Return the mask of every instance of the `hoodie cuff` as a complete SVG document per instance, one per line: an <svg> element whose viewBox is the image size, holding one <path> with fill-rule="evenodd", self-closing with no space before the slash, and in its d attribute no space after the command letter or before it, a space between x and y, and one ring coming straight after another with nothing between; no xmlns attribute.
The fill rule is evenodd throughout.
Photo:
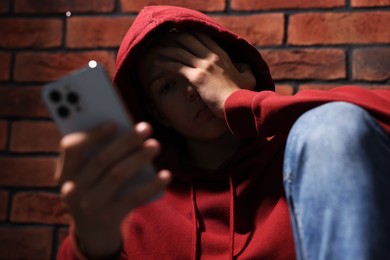
<svg viewBox="0 0 390 260"><path fill-rule="evenodd" d="M242 89L232 93L225 101L224 106L225 119L231 132L239 136L258 136L255 120L255 116L252 110L252 102L254 98L258 92L247 90Z"/></svg>

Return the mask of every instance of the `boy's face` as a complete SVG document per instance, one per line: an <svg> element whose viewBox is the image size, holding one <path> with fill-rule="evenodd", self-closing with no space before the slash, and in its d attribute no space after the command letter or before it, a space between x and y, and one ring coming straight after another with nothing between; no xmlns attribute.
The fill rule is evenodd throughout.
<svg viewBox="0 0 390 260"><path fill-rule="evenodd" d="M205 141L217 138L229 131L225 121L212 113L186 78L179 74L166 71L156 66L154 62L157 58L161 58L151 49L144 54L137 65L137 69L138 77L150 100L152 112L158 121L168 127L172 127L185 137L194 140L200 140Z"/></svg>

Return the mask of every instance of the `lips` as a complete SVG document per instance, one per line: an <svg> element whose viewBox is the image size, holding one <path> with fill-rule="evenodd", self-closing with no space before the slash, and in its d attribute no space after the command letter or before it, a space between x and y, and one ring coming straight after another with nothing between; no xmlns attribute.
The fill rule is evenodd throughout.
<svg viewBox="0 0 390 260"><path fill-rule="evenodd" d="M208 110L208 107L206 106L202 106L201 109L199 109L195 115L194 119L198 119L204 112Z"/></svg>

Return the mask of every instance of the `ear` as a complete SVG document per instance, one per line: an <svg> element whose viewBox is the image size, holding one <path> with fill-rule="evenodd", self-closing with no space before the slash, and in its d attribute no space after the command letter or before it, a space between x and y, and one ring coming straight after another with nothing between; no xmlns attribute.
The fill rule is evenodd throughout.
<svg viewBox="0 0 390 260"><path fill-rule="evenodd" d="M153 116L156 120L158 122L165 127L168 128L170 127L168 120L166 120L162 113L152 104L148 103L146 107L147 107L148 112L153 115Z"/></svg>

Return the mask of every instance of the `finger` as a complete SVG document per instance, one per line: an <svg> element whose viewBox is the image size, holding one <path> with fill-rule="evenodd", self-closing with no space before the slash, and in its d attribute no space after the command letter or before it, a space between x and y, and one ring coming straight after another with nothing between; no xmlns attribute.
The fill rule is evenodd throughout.
<svg viewBox="0 0 390 260"><path fill-rule="evenodd" d="M189 80L191 83L191 81L193 78L194 71L197 70L194 68L186 65L176 61L166 60L157 59L156 61L155 59L155 65L166 71L182 75L183 76Z"/></svg>
<svg viewBox="0 0 390 260"><path fill-rule="evenodd" d="M174 34L173 39L186 49L196 56L200 58L205 58L210 51L210 49L205 46L198 38L191 34L187 33L181 33L176 35L175 36Z"/></svg>
<svg viewBox="0 0 390 260"><path fill-rule="evenodd" d="M68 203L65 204L71 205L71 199L73 192L74 194L75 188L75 183L72 181L65 181L61 186L60 193L63 199Z"/></svg>
<svg viewBox="0 0 390 260"><path fill-rule="evenodd" d="M153 50L152 51L163 57L159 60L173 61L192 67L196 67L199 62L199 58L193 55L193 54L182 48L174 47L161 47Z"/></svg>
<svg viewBox="0 0 390 260"><path fill-rule="evenodd" d="M240 86L245 89L254 90L254 89L256 85L256 79L253 74L252 70L249 64L245 63L234 63L235 67L236 67L240 74L241 78L240 82L242 82L242 84Z"/></svg>
<svg viewBox="0 0 390 260"><path fill-rule="evenodd" d="M244 74L249 72L251 71L251 67L246 63L234 63L235 66L239 72Z"/></svg>
<svg viewBox="0 0 390 260"><path fill-rule="evenodd" d="M55 178L62 183L66 180L71 178L78 170L85 161L85 156L88 150L92 149L93 146L106 140L113 135L116 130L116 125L113 123L106 123L90 130L89 131L72 133L65 136L61 139L59 148L60 152L60 156L57 165L55 174Z"/></svg>
<svg viewBox="0 0 390 260"><path fill-rule="evenodd" d="M79 189L87 189L91 186L98 182L102 175L109 170L112 166L125 157L134 152L141 147L143 142L147 137L151 135L152 131L150 125L144 122L143 122L136 125L132 131L121 136L112 142L102 149L92 158L88 162L79 175L75 177L75 181L79 187Z"/></svg>
<svg viewBox="0 0 390 260"><path fill-rule="evenodd" d="M76 152L80 153L94 145L105 139L115 132L116 126L114 123L109 122L104 124L103 124L89 130L85 131L76 132L66 135L61 139L60 146L61 151L70 152Z"/></svg>
<svg viewBox="0 0 390 260"><path fill-rule="evenodd" d="M123 160L119 163L112 169L104 174L94 188L90 190L84 198L83 206L93 208L97 207L101 204L105 204L117 195L123 188L126 184L131 182L134 178L137 173L142 169L146 163L150 163L152 159L157 153L159 149L159 143L155 140L152 139L145 141L143 149L135 152Z"/></svg>
<svg viewBox="0 0 390 260"><path fill-rule="evenodd" d="M200 32L193 32L193 34L198 40L202 42L203 46L204 45L210 50L214 53L218 55L227 55L225 51L215 42L212 38L205 34Z"/></svg>

